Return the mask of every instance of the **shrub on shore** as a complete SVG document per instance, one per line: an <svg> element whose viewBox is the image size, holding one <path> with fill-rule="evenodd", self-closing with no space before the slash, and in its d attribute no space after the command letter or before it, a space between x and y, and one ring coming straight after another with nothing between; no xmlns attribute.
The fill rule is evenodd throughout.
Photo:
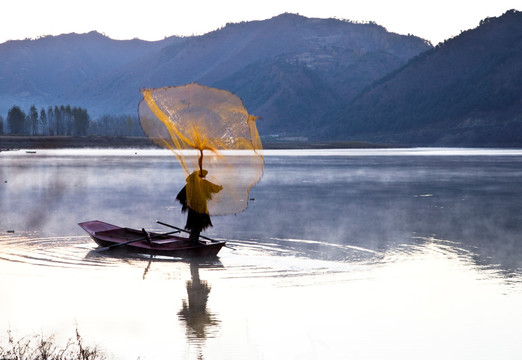
<svg viewBox="0 0 522 360"><path fill-rule="evenodd" d="M41 335L26 336L19 339L15 339L10 329L8 331L8 341L7 345L0 345L0 359L5 360L98 360L105 360L107 356L96 346L86 346L83 342L83 340L79 333L78 329L76 329L76 336L68 340L67 344L63 347L58 346L54 341L54 336L45 337Z"/></svg>

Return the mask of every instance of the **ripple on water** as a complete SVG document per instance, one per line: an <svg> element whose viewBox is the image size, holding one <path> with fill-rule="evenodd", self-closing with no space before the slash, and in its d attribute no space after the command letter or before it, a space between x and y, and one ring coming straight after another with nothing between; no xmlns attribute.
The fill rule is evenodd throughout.
<svg viewBox="0 0 522 360"><path fill-rule="evenodd" d="M37 266L58 269L76 269L89 276L89 271L96 271L96 275L108 270L112 276L116 270L132 277L164 279L179 279L185 276L188 264L199 269L205 269L208 279L236 280L257 281L269 281L271 286L295 286L369 279L372 271L378 268L415 259L446 258L456 260L456 264L465 263L480 270L485 278L506 277L498 267L490 265L481 265L476 262L476 254L469 250L464 249L456 243L433 238L412 238L413 243L398 244L394 247L380 251L344 244L324 243L314 240L273 238L261 240L228 240L227 244L231 248L222 248L218 258L207 260L194 260L128 253L123 250L119 251L95 252L97 245L87 236L44 236L35 232L21 232L14 234L0 234L0 262L23 265L23 273L38 274ZM518 287L521 279L517 276L511 282Z"/></svg>
<svg viewBox="0 0 522 360"><path fill-rule="evenodd" d="M95 248L86 236L42 236L38 233L22 232L23 233L4 235L0 236L0 259L6 261L21 263L31 265L68 268L88 268L113 265L103 260L103 258L90 258L85 255Z"/></svg>
<svg viewBox="0 0 522 360"><path fill-rule="evenodd" d="M230 279L267 278L271 279L308 278L350 272L356 266L361 266L365 263L374 261L381 255L374 251L346 245L326 244L311 240L273 238L263 241L256 240L244 241L232 240L228 241L229 248L223 248L218 259L198 261L198 266L213 271L219 278ZM14 234L0 235L0 261L14 262L34 266L87 270L120 269L140 269L144 271L143 276L154 272L161 277L170 278L176 270L184 271L188 261L182 259L147 255L132 254L124 251L95 252L96 244L87 236L43 236L34 231Z"/></svg>
<svg viewBox="0 0 522 360"><path fill-rule="evenodd" d="M228 244L236 250L221 252L220 257L226 269L222 277L229 279L268 279L273 285L292 286L317 282L339 281L341 279L336 275L341 275L346 280L352 280L365 274L354 270L363 268L380 257L379 253L369 250L346 245L322 243L314 240L294 239L271 238L262 241L256 240L229 240Z"/></svg>

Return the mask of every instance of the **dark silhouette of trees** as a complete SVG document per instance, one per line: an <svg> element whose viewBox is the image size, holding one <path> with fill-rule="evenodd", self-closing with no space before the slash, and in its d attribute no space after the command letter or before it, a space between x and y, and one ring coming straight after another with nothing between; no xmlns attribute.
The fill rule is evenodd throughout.
<svg viewBox="0 0 522 360"><path fill-rule="evenodd" d="M90 134L104 136L102 135L115 136L144 136L144 134L138 119L137 116L121 115L105 115L90 123L89 132Z"/></svg>
<svg viewBox="0 0 522 360"><path fill-rule="evenodd" d="M47 110L47 131L43 133L45 133L48 135L54 135L54 133L52 129L52 122L54 118L54 115L52 106L49 106Z"/></svg>
<svg viewBox="0 0 522 360"><path fill-rule="evenodd" d="M48 134L47 119L47 114L44 108L42 108L40 112L40 121L41 133L42 135L46 135Z"/></svg>
<svg viewBox="0 0 522 360"><path fill-rule="evenodd" d="M43 107L39 113L35 105L31 106L27 115L21 110L19 106L15 105L9 111L7 121L9 129L9 133L23 135L59 135L82 136L89 135L89 128L91 121L87 110L80 107L72 107L69 105L53 106L48 106L47 112Z"/></svg>
<svg viewBox="0 0 522 360"><path fill-rule="evenodd" d="M71 111L72 116L73 120L74 130L74 135L84 136L88 134L87 133L89 126L89 116L86 109L79 108L75 107L73 107Z"/></svg>
<svg viewBox="0 0 522 360"><path fill-rule="evenodd" d="M34 104L30 108L28 116L27 122L29 125L29 134L34 135L38 134L38 112Z"/></svg>
<svg viewBox="0 0 522 360"><path fill-rule="evenodd" d="M31 106L27 115L22 111L20 107L15 105L9 111L6 128L4 128L3 118L0 116L0 134L35 135L66 136L87 136L91 135L102 136L145 136L142 130L137 116L123 115L104 115L94 120L90 118L87 110L83 108L69 105L60 105L50 106L46 109L42 107L39 113L35 105Z"/></svg>
<svg viewBox="0 0 522 360"><path fill-rule="evenodd" d="M25 129L25 122L26 116L24 112L19 107L15 105L10 109L8 113L7 120L11 134L23 134Z"/></svg>
<svg viewBox="0 0 522 360"><path fill-rule="evenodd" d="M54 117L54 124L53 135L62 135L63 133L62 115L61 112L60 108L61 107L55 106L53 111Z"/></svg>

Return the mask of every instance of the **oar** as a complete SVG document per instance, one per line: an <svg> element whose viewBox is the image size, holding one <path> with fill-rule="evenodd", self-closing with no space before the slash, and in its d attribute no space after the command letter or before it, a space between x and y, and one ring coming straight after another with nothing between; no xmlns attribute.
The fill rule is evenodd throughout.
<svg viewBox="0 0 522 360"><path fill-rule="evenodd" d="M181 231L190 234L190 232L186 230L182 229L172 225L168 224L162 222L157 220L156 223L166 226L171 228L176 229L179 231ZM219 241L206 237L202 235L199 235L199 237L203 238L212 242L219 242Z"/></svg>
<svg viewBox="0 0 522 360"><path fill-rule="evenodd" d="M99 252L108 250L115 247L126 245L130 243L131 243L144 240L149 240L153 238L159 237L176 233L180 233L179 229L178 231L174 231L160 234L156 234L151 236L136 239L131 240L121 243L109 245L110 246L94 249L94 251Z"/></svg>
<svg viewBox="0 0 522 360"><path fill-rule="evenodd" d="M157 220L156 223L169 227L176 229L179 231L181 231L190 234L190 232L188 231L177 227ZM206 237L202 235L198 235L202 238L208 240L212 242L222 242L217 240L216 240ZM225 247L227 247L233 250L237 250L233 248L225 244Z"/></svg>

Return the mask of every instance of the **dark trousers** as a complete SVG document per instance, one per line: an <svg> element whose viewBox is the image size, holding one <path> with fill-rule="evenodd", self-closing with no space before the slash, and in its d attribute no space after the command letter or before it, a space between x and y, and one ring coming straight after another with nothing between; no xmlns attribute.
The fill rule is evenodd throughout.
<svg viewBox="0 0 522 360"><path fill-rule="evenodd" d="M191 228L189 238L193 244L199 244L199 237L201 230L202 229Z"/></svg>

